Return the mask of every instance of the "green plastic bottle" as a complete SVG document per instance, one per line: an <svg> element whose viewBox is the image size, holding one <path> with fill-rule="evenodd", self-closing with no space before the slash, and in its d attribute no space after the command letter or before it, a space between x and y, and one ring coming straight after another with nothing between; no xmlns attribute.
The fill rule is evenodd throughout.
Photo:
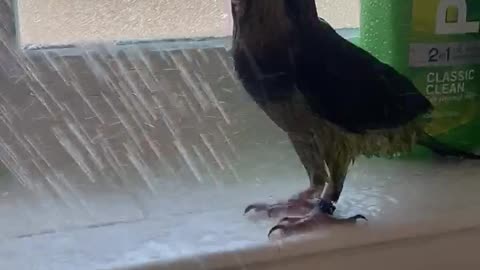
<svg viewBox="0 0 480 270"><path fill-rule="evenodd" d="M473 151L480 149L480 0L361 0L361 9L360 38L359 45L383 61L389 64L411 79L417 87L434 105L435 109L431 116L432 120L427 129L429 133L446 143L464 150ZM426 154L425 150L417 148L415 154Z"/></svg>

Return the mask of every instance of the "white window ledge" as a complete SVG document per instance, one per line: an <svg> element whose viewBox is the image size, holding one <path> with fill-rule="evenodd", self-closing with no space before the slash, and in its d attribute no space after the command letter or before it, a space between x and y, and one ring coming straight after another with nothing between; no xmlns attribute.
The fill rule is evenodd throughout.
<svg viewBox="0 0 480 270"><path fill-rule="evenodd" d="M41 1L33 0L18 0L17 20L19 29L19 38L21 46L38 45L62 45L83 42L98 42L116 40L134 40L169 39L211 37L223 37L231 34L231 27L230 0L216 0L212 1L196 0L143 0L131 1L121 0L109 1L53 0ZM360 0L348 0L322 1L317 1L319 14L326 19L336 28L359 28Z"/></svg>
<svg viewBox="0 0 480 270"><path fill-rule="evenodd" d="M46 210L27 208L29 199L25 197L22 204L12 205L19 202L25 189L12 189L0 199L1 229L13 237L4 237L0 243L0 269L63 269L294 269L347 269L351 267L362 269L449 269L453 266L469 266L462 269L480 269L477 244L480 239L480 217L477 213L480 205L480 186L478 165L473 162L454 163L390 161L376 159L367 161L362 159L352 170L339 209L339 214L364 213L370 222L348 227L327 227L302 235L290 237L283 241L278 239L267 240L266 232L277 221L243 216L242 212L246 204L271 197L283 198L306 186L307 181L296 162L286 163L280 166L292 166L295 175L280 177L273 176L262 182L244 182L233 184L188 187L184 186L174 187L175 191L163 190L154 199L145 200L146 206L153 210L148 218L142 218L130 200L125 200L125 194L97 189L84 199L87 203L96 207L94 211L107 220L104 210L120 221L71 226L70 219L62 215L46 215ZM35 231L28 228L27 219L36 220ZM69 213L78 219L86 214ZM43 232L38 230L40 225L45 227Z"/></svg>

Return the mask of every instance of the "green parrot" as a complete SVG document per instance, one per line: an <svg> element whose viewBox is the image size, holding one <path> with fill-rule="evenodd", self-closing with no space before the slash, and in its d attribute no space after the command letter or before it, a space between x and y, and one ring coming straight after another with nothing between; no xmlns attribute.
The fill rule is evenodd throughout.
<svg viewBox="0 0 480 270"><path fill-rule="evenodd" d="M257 203L249 205L244 211L267 211L270 215L278 210L297 214L296 216L286 215L269 233L278 230L294 232L307 226L326 222L343 223L353 223L358 219L367 219L362 214L344 218L333 215L342 191L349 167L359 155L368 157L379 156L387 157L410 151L415 144L423 145L439 155L473 159L480 159L477 155L452 148L437 141L424 131L431 117L432 105L416 88L411 81L390 66L381 62L366 51L345 40L324 20L318 17L315 0L231 0L233 22L232 53L236 75L250 96L277 126L286 132L309 176L311 186L286 201L273 204Z"/></svg>

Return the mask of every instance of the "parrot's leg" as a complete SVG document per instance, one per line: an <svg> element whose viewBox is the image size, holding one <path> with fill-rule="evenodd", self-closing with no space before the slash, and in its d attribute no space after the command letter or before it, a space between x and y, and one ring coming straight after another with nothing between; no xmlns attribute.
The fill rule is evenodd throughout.
<svg viewBox="0 0 480 270"><path fill-rule="evenodd" d="M287 216L280 220L280 222L269 231L269 235L275 231L280 230L285 234L290 234L311 229L329 224L342 224L355 223L358 219L362 219L366 220L366 217L362 215L356 215L344 218L332 216L335 210L335 203L337 202L343 189L343 185L350 162L348 159L329 159L327 156L327 163L331 173L330 177L331 181L327 184L326 184L320 199L316 202L314 207L308 214L301 216Z"/></svg>
<svg viewBox="0 0 480 270"><path fill-rule="evenodd" d="M245 213L253 210L258 211L266 211L270 217L279 215L285 213L288 215L305 215L312 211L315 207L316 203L321 197L328 175L325 170L325 166L315 166L318 162L318 150L312 138L303 136L297 136L289 134L293 145L298 155L308 174L310 181L310 187L307 189L293 196L286 201L274 203L274 204L259 203L251 204L245 209Z"/></svg>

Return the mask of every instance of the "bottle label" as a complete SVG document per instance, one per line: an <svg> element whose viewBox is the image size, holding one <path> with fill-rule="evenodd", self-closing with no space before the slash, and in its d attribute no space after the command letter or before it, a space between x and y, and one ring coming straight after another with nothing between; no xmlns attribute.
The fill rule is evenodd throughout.
<svg viewBox="0 0 480 270"><path fill-rule="evenodd" d="M478 96L480 95L480 0L413 0L412 23L409 48L409 68L412 81L434 105L435 109L431 116L433 120L427 130L433 135L439 135L469 124L480 116L480 105Z"/></svg>

